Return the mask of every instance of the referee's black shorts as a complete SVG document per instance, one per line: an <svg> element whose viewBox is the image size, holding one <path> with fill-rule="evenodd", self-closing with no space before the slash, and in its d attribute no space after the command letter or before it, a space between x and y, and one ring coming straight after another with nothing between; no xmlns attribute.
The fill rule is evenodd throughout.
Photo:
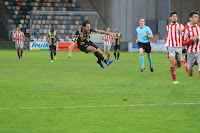
<svg viewBox="0 0 200 133"><path fill-rule="evenodd" d="M149 42L147 43L143 43L139 42L138 44L139 48L143 48L143 50L147 53L151 53L151 47Z"/></svg>

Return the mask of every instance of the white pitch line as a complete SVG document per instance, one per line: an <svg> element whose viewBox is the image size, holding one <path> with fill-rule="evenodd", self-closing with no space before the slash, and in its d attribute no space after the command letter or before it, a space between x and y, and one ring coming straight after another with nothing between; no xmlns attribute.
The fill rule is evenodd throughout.
<svg viewBox="0 0 200 133"><path fill-rule="evenodd" d="M100 108L115 107L132 107L147 106L168 106L183 105L200 105L200 103L158 103L156 104L136 104L120 105L107 105L91 106L74 106L58 107L23 107L7 108L0 108L0 110L13 110L28 109L26 110L31 109L69 109L84 108Z"/></svg>

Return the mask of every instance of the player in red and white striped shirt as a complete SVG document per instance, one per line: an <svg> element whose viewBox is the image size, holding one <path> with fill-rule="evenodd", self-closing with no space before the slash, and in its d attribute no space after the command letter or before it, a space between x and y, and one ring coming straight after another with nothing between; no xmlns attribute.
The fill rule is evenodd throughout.
<svg viewBox="0 0 200 133"><path fill-rule="evenodd" d="M169 57L170 65L171 63L170 69L174 84L178 84L180 82L176 81L176 75L175 64L177 61L177 66L179 67L181 66L182 58L182 31L184 28L184 26L176 21L178 20L177 12L173 12L169 14L171 15L170 16L171 24L167 25L167 34L165 38L164 37L163 42L168 48ZM176 59L175 57L176 55Z"/></svg>
<svg viewBox="0 0 200 133"><path fill-rule="evenodd" d="M102 40L104 40L104 51L107 56L107 60L109 60L111 47L112 43L112 36L110 35L105 35L105 33L102 37ZM111 31L110 27L107 27L107 32L110 33L112 33L109 31Z"/></svg>
<svg viewBox="0 0 200 133"><path fill-rule="evenodd" d="M200 25L198 24L199 18L199 13L197 12L192 12L189 14L189 18L190 22L185 27L183 31L183 43L182 45L187 47L187 62L188 74L190 77L193 76L194 71L194 67L195 61L197 61L199 68L199 80L200 78L200 41L199 43L200 37L199 39L200 33Z"/></svg>
<svg viewBox="0 0 200 133"><path fill-rule="evenodd" d="M13 38L15 41L15 47L16 47L19 59L23 59L22 55L23 53L23 49L25 36L23 32L24 31L21 31L19 26L17 26L17 31L14 33ZM21 49L21 53L20 55L20 51Z"/></svg>

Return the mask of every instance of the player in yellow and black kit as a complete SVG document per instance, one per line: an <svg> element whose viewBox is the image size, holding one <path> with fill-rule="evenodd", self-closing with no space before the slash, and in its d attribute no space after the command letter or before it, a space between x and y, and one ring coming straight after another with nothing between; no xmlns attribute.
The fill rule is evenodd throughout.
<svg viewBox="0 0 200 133"><path fill-rule="evenodd" d="M47 35L47 39L49 40L48 43L49 41L50 54L51 58L51 62L53 62L53 54L54 52L55 61L56 59L56 46L58 39L58 33L55 31L53 26L51 26L51 30Z"/></svg>
<svg viewBox="0 0 200 133"><path fill-rule="evenodd" d="M123 37L121 33L119 33L119 31L118 27L115 28L114 41L114 52L115 60L118 61L119 61L120 51L120 43L123 41ZM116 55L116 50L118 54L117 53L117 58Z"/></svg>
<svg viewBox="0 0 200 133"><path fill-rule="evenodd" d="M84 22L83 20L82 27L79 28L75 34L73 39L72 42L71 46L69 47L69 51L68 58L71 58L72 56L72 50L75 43L77 40L78 47L80 50L86 53L91 52L95 53L94 54L98 59L97 63L103 68L105 67L103 63L100 61L103 61L107 66L111 64L114 60L108 60L104 59L104 57L102 55L102 51L91 41L90 40L90 34L100 33L101 34L114 35L114 33L108 33L102 30L96 30L91 28L90 22L89 20L85 20Z"/></svg>

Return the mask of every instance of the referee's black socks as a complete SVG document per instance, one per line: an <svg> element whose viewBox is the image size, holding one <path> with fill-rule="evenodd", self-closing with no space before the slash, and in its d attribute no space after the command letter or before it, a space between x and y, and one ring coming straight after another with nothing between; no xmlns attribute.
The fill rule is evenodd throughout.
<svg viewBox="0 0 200 133"><path fill-rule="evenodd" d="M56 56L56 52L54 52L54 56Z"/></svg>

